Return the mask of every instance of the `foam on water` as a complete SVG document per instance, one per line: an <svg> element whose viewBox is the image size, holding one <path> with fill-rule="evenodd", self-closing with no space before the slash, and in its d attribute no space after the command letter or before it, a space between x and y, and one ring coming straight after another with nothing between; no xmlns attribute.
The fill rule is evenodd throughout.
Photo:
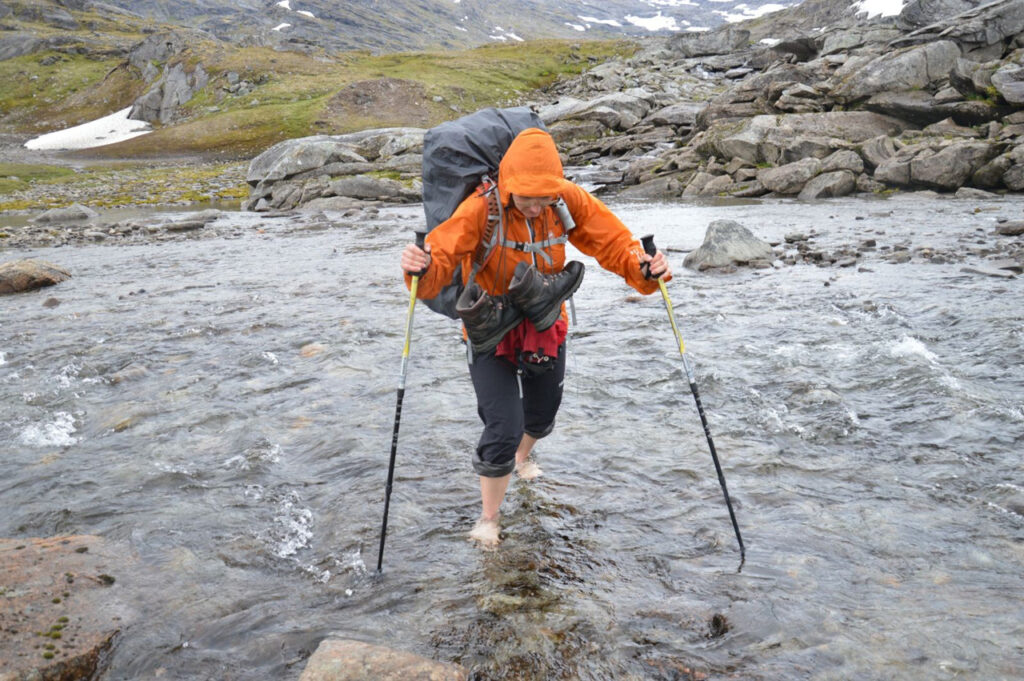
<svg viewBox="0 0 1024 681"><path fill-rule="evenodd" d="M2 351L0 351L0 366L2 366L6 364L7 363L6 358L6 353Z"/></svg>
<svg viewBox="0 0 1024 681"><path fill-rule="evenodd" d="M299 498L293 493L280 501L278 507L278 514L274 519L276 531L272 532L274 544L274 553L279 557L284 558L292 556L301 549L306 547L313 535L311 527L313 518L311 509L298 506Z"/></svg>
<svg viewBox="0 0 1024 681"><path fill-rule="evenodd" d="M20 440L23 445L36 447L71 446L77 443L79 439L72 436L76 431L74 418L71 414L64 412L56 412L51 422L31 424L21 432Z"/></svg>
<svg viewBox="0 0 1024 681"><path fill-rule="evenodd" d="M895 357L921 357L931 362L937 361L937 356L927 348L925 344L919 340L910 336L905 335L890 347L890 354Z"/></svg>

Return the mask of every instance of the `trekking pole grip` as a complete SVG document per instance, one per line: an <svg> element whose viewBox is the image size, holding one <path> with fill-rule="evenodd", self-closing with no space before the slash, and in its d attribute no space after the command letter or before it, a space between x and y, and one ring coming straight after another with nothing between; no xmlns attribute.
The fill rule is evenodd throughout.
<svg viewBox="0 0 1024 681"><path fill-rule="evenodd" d="M641 242L644 249L645 253L653 258L657 253L657 249L654 243L654 234L649 234L641 237ZM653 276L650 270L650 263L642 263L641 269L646 279L658 279L658 277Z"/></svg>
<svg viewBox="0 0 1024 681"><path fill-rule="evenodd" d="M654 243L654 234L649 234L641 237L641 242L643 246L645 253L652 256L652 257L656 255L657 249Z"/></svg>
<svg viewBox="0 0 1024 681"><path fill-rule="evenodd" d="M415 231L415 245L421 250L425 250L425 238L428 232L420 231ZM427 266L420 271L413 273L413 276L418 277L423 276L427 270Z"/></svg>

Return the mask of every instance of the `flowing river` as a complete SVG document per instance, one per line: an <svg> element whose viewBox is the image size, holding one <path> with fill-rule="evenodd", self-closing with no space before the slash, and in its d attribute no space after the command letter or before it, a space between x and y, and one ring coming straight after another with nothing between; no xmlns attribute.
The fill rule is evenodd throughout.
<svg viewBox="0 0 1024 681"><path fill-rule="evenodd" d="M408 297L398 273L398 253L422 220L419 206L386 209L373 219L324 229L295 227L303 219L228 213L238 230L225 238L0 252L4 259L39 257L72 270L73 279L51 289L0 298L0 537L97 534L125 547L128 570L117 571L119 592L137 616L122 631L102 679L297 679L318 642L330 636L357 639L465 665L476 679L998 680L1024 678L1024 314L1022 281L962 271L1016 238L993 235L998 218L1021 219L1024 198L956 200L915 195L818 201L611 204L637 235L653 231L678 275L668 285L746 547L744 565L661 296L640 297L590 259L577 295L563 409L555 432L536 449L545 476L532 483L513 481L503 512L504 542L498 551L481 552L465 539L480 508L469 456L480 431L456 325L417 306L382 576L376 563ZM697 247L713 219L734 219L773 243L798 230L826 249L875 240L853 268L796 264L715 274L683 270L683 253ZM957 259L922 257L898 265L886 255L899 248L955 253Z"/></svg>

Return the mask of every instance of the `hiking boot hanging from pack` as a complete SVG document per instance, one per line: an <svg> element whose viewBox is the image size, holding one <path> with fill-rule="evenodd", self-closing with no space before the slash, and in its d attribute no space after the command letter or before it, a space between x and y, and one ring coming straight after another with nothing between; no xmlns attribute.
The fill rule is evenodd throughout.
<svg viewBox="0 0 1024 681"><path fill-rule="evenodd" d="M561 272L552 275L539 272L536 267L525 262L521 262L517 265L507 293L514 304L520 308L537 330L543 332L552 326L558 318L561 310L562 303L576 291L582 280L584 272L583 263L576 261L569 261Z"/></svg>
<svg viewBox="0 0 1024 681"><path fill-rule="evenodd" d="M511 301L508 295L492 296L485 292L474 282L463 291L456 304L456 312L464 323L474 354L485 354L494 350L506 333L518 325L523 320L523 314Z"/></svg>

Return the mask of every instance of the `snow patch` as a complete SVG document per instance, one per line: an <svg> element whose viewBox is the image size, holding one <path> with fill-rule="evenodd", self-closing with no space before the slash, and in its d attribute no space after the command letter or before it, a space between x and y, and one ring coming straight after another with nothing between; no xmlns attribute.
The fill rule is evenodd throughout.
<svg viewBox="0 0 1024 681"><path fill-rule="evenodd" d="M38 150L66 150L85 149L119 142L152 132L149 122L127 119L132 107L128 107L122 110L91 122L63 130L48 133L28 141L24 145L27 149Z"/></svg>
<svg viewBox="0 0 1024 681"><path fill-rule="evenodd" d="M866 18L870 19L879 16L887 17L899 15L907 3L905 0L861 0L852 4L852 7L855 14L866 14Z"/></svg>
<svg viewBox="0 0 1024 681"><path fill-rule="evenodd" d="M745 4L734 5L732 12L720 11L714 12L723 17L727 23L735 23L746 20L760 17L764 15L788 8L791 5L767 4L759 7L753 8Z"/></svg>
<svg viewBox="0 0 1024 681"><path fill-rule="evenodd" d="M648 18L628 15L625 17L626 21L634 25L652 32L663 30L677 31L681 30L674 17L667 17L658 12L655 16Z"/></svg>
<svg viewBox="0 0 1024 681"><path fill-rule="evenodd" d="M611 26L616 27L621 27L624 25L618 21L614 20L603 20L592 17L578 16L579 19L585 22L593 24L602 24Z"/></svg>

